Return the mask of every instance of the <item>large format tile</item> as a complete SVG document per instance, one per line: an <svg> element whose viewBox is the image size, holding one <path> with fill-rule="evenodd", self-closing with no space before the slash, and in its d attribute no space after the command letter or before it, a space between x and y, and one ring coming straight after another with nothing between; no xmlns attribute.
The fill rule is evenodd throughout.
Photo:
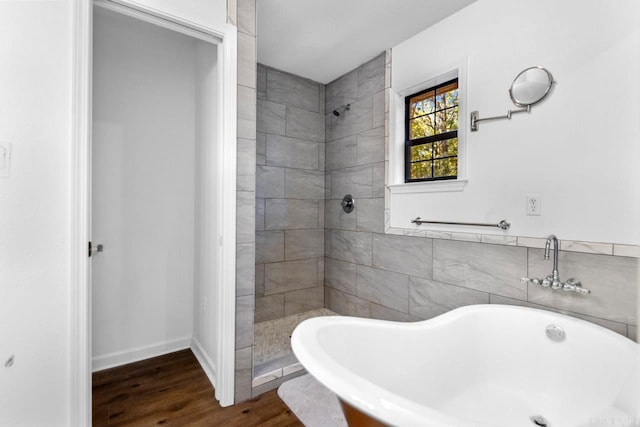
<svg viewBox="0 0 640 427"><path fill-rule="evenodd" d="M255 316L254 323L262 322L284 317L284 293L279 294L271 295L255 298Z"/></svg>
<svg viewBox="0 0 640 427"><path fill-rule="evenodd" d="M350 294L356 294L356 264L325 257L325 269L324 273L325 277L325 285Z"/></svg>
<svg viewBox="0 0 640 427"><path fill-rule="evenodd" d="M285 135L286 125L286 106L260 99L257 99L257 131L267 133L281 135Z"/></svg>
<svg viewBox="0 0 640 427"><path fill-rule="evenodd" d="M415 277L411 277L409 283L410 291L409 310L413 318L428 319L462 306L478 304L489 304L489 294L487 293L453 285L443 283L428 279L424 279Z"/></svg>
<svg viewBox="0 0 640 427"><path fill-rule="evenodd" d="M359 165L383 162L385 158L384 127L380 127L357 134L357 152L358 158L357 160Z"/></svg>
<svg viewBox="0 0 640 427"><path fill-rule="evenodd" d="M240 32L237 33L237 84L253 88L256 88L256 77L257 73L256 62L256 37Z"/></svg>
<svg viewBox="0 0 640 427"><path fill-rule="evenodd" d="M317 274L317 268L318 264L316 259L308 259L310 260L288 261L280 263L265 264L265 295L269 295L313 287L318 285Z"/></svg>
<svg viewBox="0 0 640 427"><path fill-rule="evenodd" d="M581 314L542 305L510 298L494 295L490 295L490 303L493 304L512 305L533 308L550 311L557 312L582 319L599 325L606 328L623 335L626 335L627 331L627 325L620 323Z"/></svg>
<svg viewBox="0 0 640 427"><path fill-rule="evenodd" d="M350 194L355 198L368 198L372 197L372 185L373 179L371 166L360 166L338 170L334 170L331 175L331 199L342 199L345 194Z"/></svg>
<svg viewBox="0 0 640 427"><path fill-rule="evenodd" d="M320 113L316 113L288 106L287 105L286 114L286 136L324 143L325 141L325 116Z"/></svg>
<svg viewBox="0 0 640 427"><path fill-rule="evenodd" d="M256 138L256 89L243 86L237 86L237 137L240 138L250 139L252 140Z"/></svg>
<svg viewBox="0 0 640 427"><path fill-rule="evenodd" d="M385 91L383 90L373 95L373 120L372 127L383 127L385 124L385 110L387 109Z"/></svg>
<svg viewBox="0 0 640 427"><path fill-rule="evenodd" d="M257 165L256 168L256 198L285 198L285 169L280 167Z"/></svg>
<svg viewBox="0 0 640 427"><path fill-rule="evenodd" d="M358 165L358 140L356 135L352 135L344 138L328 142L325 144L326 158L326 170L333 170Z"/></svg>
<svg viewBox="0 0 640 427"><path fill-rule="evenodd" d="M295 229L305 229L318 228L319 208L319 204L317 200L281 199L267 199L265 202L265 230L272 230Z"/></svg>
<svg viewBox="0 0 640 427"><path fill-rule="evenodd" d="M355 211L357 219L357 231L369 231L379 233L384 232L384 198L377 198L375 199L358 199L356 202L356 206Z"/></svg>
<svg viewBox="0 0 640 427"><path fill-rule="evenodd" d="M353 103L357 100L358 92L358 79L357 70L353 70L330 83L326 86L325 99L325 112L331 115L333 110L345 105Z"/></svg>
<svg viewBox="0 0 640 427"><path fill-rule="evenodd" d="M260 264L256 263L255 268L255 290L254 292L255 296L264 296L264 264Z"/></svg>
<svg viewBox="0 0 640 427"><path fill-rule="evenodd" d="M236 327L235 348L238 349L251 346L253 343L253 329L254 307L254 295L249 295L247 296L241 296L236 298L236 309L235 318Z"/></svg>
<svg viewBox="0 0 640 427"><path fill-rule="evenodd" d="M312 230L289 230L285 231L285 260L294 260L324 257L324 229L314 229Z"/></svg>
<svg viewBox="0 0 640 427"><path fill-rule="evenodd" d="M238 32L239 32L254 36L256 35L256 5L255 0L237 0L237 14Z"/></svg>
<svg viewBox="0 0 640 427"><path fill-rule="evenodd" d="M332 288L325 288L325 306L331 310L341 315L368 318L371 316L370 306L369 302L353 295L348 294Z"/></svg>
<svg viewBox="0 0 640 427"><path fill-rule="evenodd" d="M324 308L324 286L317 286L312 288L298 290L285 293L285 316L301 313L320 308Z"/></svg>
<svg viewBox="0 0 640 427"><path fill-rule="evenodd" d="M354 135L364 131L372 129L373 125L373 97L367 97L351 104L350 110L343 113L337 117L330 113L326 115L327 133L327 141L331 141L343 138L350 135Z"/></svg>
<svg viewBox="0 0 640 427"><path fill-rule="evenodd" d="M558 291L531 285L529 287L529 301L544 305L628 324L635 324L637 320L637 291L638 259L632 258L559 251L559 270L561 280L566 280L573 277L579 279L584 287L591 290L591 294L585 295L574 293ZM528 277L544 277L552 271L552 260L544 261L543 250L537 249L529 249L529 260Z"/></svg>
<svg viewBox="0 0 640 427"><path fill-rule="evenodd" d="M358 265L356 279L356 296L375 303L406 313L409 311L409 277L405 274L391 272L360 265Z"/></svg>
<svg viewBox="0 0 640 427"><path fill-rule="evenodd" d="M390 308L379 304L374 303L370 303L370 310L371 312L370 317L374 319L386 320L398 322L407 322L412 321L410 314L399 311Z"/></svg>
<svg viewBox="0 0 640 427"><path fill-rule="evenodd" d="M331 247L331 257L337 259L349 262L370 266L372 262L372 234L367 232L357 232L337 230L332 230L330 243Z"/></svg>
<svg viewBox="0 0 640 427"><path fill-rule="evenodd" d="M358 99L374 96L373 95L378 92L384 90L385 86L385 56L384 52L372 60L362 65L357 69L358 81Z"/></svg>
<svg viewBox="0 0 640 427"><path fill-rule="evenodd" d="M236 244L236 296L253 295L255 286L255 245L252 243Z"/></svg>
<svg viewBox="0 0 640 427"><path fill-rule="evenodd" d="M283 261L284 259L284 231L257 231L255 234L256 256L255 254L256 263L260 264L265 263Z"/></svg>
<svg viewBox="0 0 640 427"><path fill-rule="evenodd" d="M256 170L256 144L254 140L239 138L237 140L237 175L248 175L255 176Z"/></svg>
<svg viewBox="0 0 640 427"><path fill-rule="evenodd" d="M518 247L444 240L436 239L434 243L433 264L433 279L443 282L504 296L522 299L526 299L526 286L519 280L526 275L527 263L527 249Z"/></svg>
<svg viewBox="0 0 640 427"><path fill-rule="evenodd" d="M247 400L251 398L251 387L253 363L252 356L252 347L250 346L235 351L235 401L236 403Z"/></svg>
<svg viewBox="0 0 640 427"><path fill-rule="evenodd" d="M264 216L265 200L260 198L256 198L256 202L255 209L256 213L255 218L255 230L260 231L264 230Z"/></svg>
<svg viewBox="0 0 640 427"><path fill-rule="evenodd" d="M236 191L236 220L237 224L236 231L236 243L253 243L255 240L255 192L240 191Z"/></svg>
<svg viewBox="0 0 640 427"><path fill-rule="evenodd" d="M432 243L431 239L383 234L373 234L373 266L384 269L420 277L428 278L432 278L432 267L431 263L432 253Z"/></svg>
<svg viewBox="0 0 640 427"><path fill-rule="evenodd" d="M266 94L266 89L267 91L266 85L267 67L261 64L257 64L257 99L261 99L265 100L267 95Z"/></svg>
<svg viewBox="0 0 640 427"><path fill-rule="evenodd" d="M266 165L316 170L319 170L319 155L318 142L309 141L281 136L275 135L267 135L266 150Z"/></svg>
<svg viewBox="0 0 640 427"><path fill-rule="evenodd" d="M385 197L385 180L386 169L388 169L388 165L384 165L389 162L380 162L372 165L372 197Z"/></svg>
<svg viewBox="0 0 640 427"><path fill-rule="evenodd" d="M261 132L257 132L256 135L256 148L255 146L256 154L255 152L256 160L256 165L266 165L266 134Z"/></svg>
<svg viewBox="0 0 640 427"><path fill-rule="evenodd" d="M295 107L301 109L318 113L324 113L324 100L319 96L321 95L320 84L316 82L271 68L268 68L266 77L267 89L267 99L277 103Z"/></svg>
<svg viewBox="0 0 640 427"><path fill-rule="evenodd" d="M317 276L319 286L323 286L324 284L324 273L325 269L324 264L324 256L317 258L317 272L318 278Z"/></svg>
<svg viewBox="0 0 640 427"><path fill-rule="evenodd" d="M324 190L325 180L323 171L313 171L309 170L288 168L286 171L285 180L285 187L286 191L284 197L288 198L309 199L324 199Z"/></svg>

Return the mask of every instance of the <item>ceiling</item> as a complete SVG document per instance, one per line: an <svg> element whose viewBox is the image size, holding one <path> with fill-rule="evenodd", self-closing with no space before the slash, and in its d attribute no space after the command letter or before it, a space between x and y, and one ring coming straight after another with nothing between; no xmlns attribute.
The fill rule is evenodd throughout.
<svg viewBox="0 0 640 427"><path fill-rule="evenodd" d="M257 38L258 62L263 64L326 84L373 58L386 49L394 46L474 2L476 0L257 0Z"/></svg>

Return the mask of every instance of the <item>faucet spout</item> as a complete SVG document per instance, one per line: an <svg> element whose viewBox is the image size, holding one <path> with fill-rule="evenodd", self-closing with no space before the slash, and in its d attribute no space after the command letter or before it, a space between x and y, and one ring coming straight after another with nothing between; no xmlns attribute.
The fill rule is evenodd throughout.
<svg viewBox="0 0 640 427"><path fill-rule="evenodd" d="M558 270L558 259L559 243L557 238L555 235L551 235L546 239L544 258L546 260L548 260L550 256L550 248L552 241L553 243L553 275L554 279L558 280L557 279L559 275Z"/></svg>

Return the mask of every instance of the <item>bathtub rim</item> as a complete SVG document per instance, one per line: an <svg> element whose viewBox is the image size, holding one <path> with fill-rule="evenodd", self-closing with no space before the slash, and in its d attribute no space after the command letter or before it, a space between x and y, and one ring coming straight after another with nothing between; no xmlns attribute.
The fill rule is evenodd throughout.
<svg viewBox="0 0 640 427"><path fill-rule="evenodd" d="M434 427L490 427L486 424L470 423L391 392L361 376L354 373L339 363L322 348L315 336L323 328L339 325L361 325L394 328L401 324L403 328L424 329L436 328L472 313L487 311L536 312L548 318L551 323L559 320L573 323L628 344L630 349L640 354L640 344L626 337L591 322L564 314L538 308L496 304L478 304L457 308L430 319L414 322L402 322L346 316L338 316L308 319L298 325L292 336L292 348L300 363L321 383L335 393L338 397L359 410L375 419L392 425ZM414 421L417 415L421 418L419 422ZM425 419L429 420L429 424L425 424ZM350 383L343 380L349 378Z"/></svg>

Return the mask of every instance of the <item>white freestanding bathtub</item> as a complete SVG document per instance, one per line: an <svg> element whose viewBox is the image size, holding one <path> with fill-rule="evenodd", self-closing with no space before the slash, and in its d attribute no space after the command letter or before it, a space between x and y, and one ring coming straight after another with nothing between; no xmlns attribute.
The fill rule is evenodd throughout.
<svg viewBox="0 0 640 427"><path fill-rule="evenodd" d="M543 310L501 305L476 305L456 309L432 319L414 323L403 323L348 317L325 317L306 320L295 329L291 340L294 353L308 371L350 406L387 425L433 427L529 427L539 425L554 427L580 427L640 426L640 345L622 336L589 322Z"/></svg>

